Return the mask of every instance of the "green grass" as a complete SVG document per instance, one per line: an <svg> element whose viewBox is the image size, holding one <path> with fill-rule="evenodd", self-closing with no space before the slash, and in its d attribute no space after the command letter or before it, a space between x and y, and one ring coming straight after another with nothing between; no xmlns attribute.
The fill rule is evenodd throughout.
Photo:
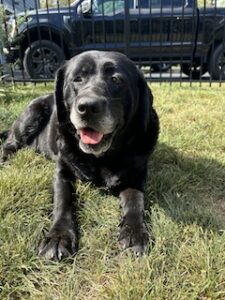
<svg viewBox="0 0 225 300"><path fill-rule="evenodd" d="M22 150L4 167L0 169L0 299L20 299L101 300L105 299L126 300L196 299L200 300L225 299L225 134L224 130L225 114L225 89L216 85L212 87L195 85L191 87L187 85L151 84L155 100L155 106L161 119L161 132L158 146L149 163L149 175L146 185L146 215L150 215L151 208L152 231L155 238L155 245L150 253L139 259L134 259L129 251L120 251L117 246L118 228L120 213L118 200L96 189L89 184L76 183L76 190L78 194L79 220L81 234L79 251L75 258L59 263L47 262L37 257L37 249L45 231L49 228L52 208L51 191L51 183L55 164L29 150ZM6 86L0 88L0 129L7 128L23 108L34 97L48 91L53 87L19 85L14 88Z"/></svg>

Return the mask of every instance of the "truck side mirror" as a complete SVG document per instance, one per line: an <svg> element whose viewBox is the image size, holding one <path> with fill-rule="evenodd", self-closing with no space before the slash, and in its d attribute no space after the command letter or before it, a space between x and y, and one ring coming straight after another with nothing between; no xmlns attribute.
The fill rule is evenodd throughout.
<svg viewBox="0 0 225 300"><path fill-rule="evenodd" d="M78 7L78 14L86 16L90 16L92 13L92 0L84 0Z"/></svg>

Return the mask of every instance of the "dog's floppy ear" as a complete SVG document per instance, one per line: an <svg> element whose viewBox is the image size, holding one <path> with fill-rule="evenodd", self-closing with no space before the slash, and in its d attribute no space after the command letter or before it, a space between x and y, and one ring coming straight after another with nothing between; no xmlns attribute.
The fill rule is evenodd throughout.
<svg viewBox="0 0 225 300"><path fill-rule="evenodd" d="M57 110L57 115L59 123L60 122L66 122L68 117L68 113L65 106L64 99L63 91L64 85L64 80L65 66L60 67L56 73L55 82L55 90L54 97Z"/></svg>
<svg viewBox="0 0 225 300"><path fill-rule="evenodd" d="M151 112L151 110L153 103L153 96L144 76L142 72L138 69L138 79L139 99L139 109L141 116L142 123L144 127L145 131L147 128Z"/></svg>

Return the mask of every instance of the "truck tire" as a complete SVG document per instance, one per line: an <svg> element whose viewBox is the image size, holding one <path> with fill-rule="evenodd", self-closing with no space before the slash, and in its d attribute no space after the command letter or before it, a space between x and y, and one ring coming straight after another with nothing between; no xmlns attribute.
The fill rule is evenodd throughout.
<svg viewBox="0 0 225 300"><path fill-rule="evenodd" d="M181 71L186 75L192 79L196 79L197 80L201 78L201 76L205 74L208 70L208 69L206 64L195 64L193 65L184 63L184 64L181 65Z"/></svg>
<svg viewBox="0 0 225 300"><path fill-rule="evenodd" d="M224 80L225 78L225 45L224 45L221 43L212 51L209 62L209 72L212 78L212 79L219 80Z"/></svg>
<svg viewBox="0 0 225 300"><path fill-rule="evenodd" d="M39 79L54 78L55 71L56 71L65 59L64 51L55 43L51 41L45 40L39 40L34 42L26 49L23 61L23 65L25 70L29 76L33 79Z"/></svg>

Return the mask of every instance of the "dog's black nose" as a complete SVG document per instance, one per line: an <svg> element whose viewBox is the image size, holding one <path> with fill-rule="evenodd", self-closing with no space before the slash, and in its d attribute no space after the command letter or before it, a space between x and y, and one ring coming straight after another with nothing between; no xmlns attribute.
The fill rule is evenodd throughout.
<svg viewBox="0 0 225 300"><path fill-rule="evenodd" d="M89 100L83 99L81 100L80 100L77 106L77 112L81 115L85 115L89 114L93 115L95 114L99 114L103 112L104 112L105 106L105 101L103 100L97 100L99 101L93 100Z"/></svg>

